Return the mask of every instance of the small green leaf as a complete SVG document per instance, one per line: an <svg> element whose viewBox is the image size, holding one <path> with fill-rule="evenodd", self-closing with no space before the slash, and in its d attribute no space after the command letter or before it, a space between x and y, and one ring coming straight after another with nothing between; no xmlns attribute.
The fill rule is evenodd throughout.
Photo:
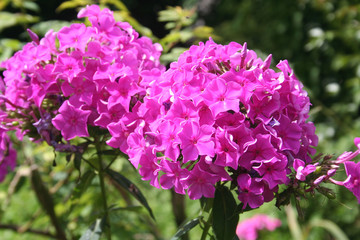
<svg viewBox="0 0 360 240"><path fill-rule="evenodd" d="M79 240L99 240L101 236L104 226L104 219L96 219L96 220L85 232L81 237Z"/></svg>
<svg viewBox="0 0 360 240"><path fill-rule="evenodd" d="M195 218L186 223L182 226L180 227L176 233L171 239L172 240L177 240L181 239L181 237L191 230L193 228L199 224L199 218Z"/></svg>
<svg viewBox="0 0 360 240"><path fill-rule="evenodd" d="M135 197L148 211L151 217L155 220L155 218L151 209L146 199L138 187L134 184L131 181L121 174L110 169L106 169L105 172L106 170L107 175L111 178Z"/></svg>
<svg viewBox="0 0 360 240"><path fill-rule="evenodd" d="M235 200L232 194L228 188L224 186L221 186L216 189L214 201L213 206L213 229L217 240L227 240L235 238L236 229L239 219L239 215L235 211L237 205Z"/></svg>

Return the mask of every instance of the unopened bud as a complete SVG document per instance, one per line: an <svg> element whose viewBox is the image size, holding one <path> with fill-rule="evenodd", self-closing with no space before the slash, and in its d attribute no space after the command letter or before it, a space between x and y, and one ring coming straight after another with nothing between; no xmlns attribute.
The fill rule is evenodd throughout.
<svg viewBox="0 0 360 240"><path fill-rule="evenodd" d="M321 166L317 166L315 172L313 173L318 174L322 173L321 172L322 168Z"/></svg>
<svg viewBox="0 0 360 240"><path fill-rule="evenodd" d="M334 199L336 198L336 194L331 189L323 187L317 187L319 188L315 188L317 189L319 193L323 194L325 196L330 199Z"/></svg>

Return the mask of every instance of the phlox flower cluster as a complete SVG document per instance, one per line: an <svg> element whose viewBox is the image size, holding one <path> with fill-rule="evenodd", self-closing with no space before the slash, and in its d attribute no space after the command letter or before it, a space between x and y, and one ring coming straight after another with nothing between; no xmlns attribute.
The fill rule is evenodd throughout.
<svg viewBox="0 0 360 240"><path fill-rule="evenodd" d="M113 137L108 142L111 146L118 147L128 154L133 165L138 168L144 180L150 180L151 185L165 189L174 188L175 192L182 194L187 193L191 199L198 199L202 197L214 197L215 185L223 181L230 181L237 186L238 198L247 206L255 208L272 199L280 184L289 184L288 175L291 171L294 160L298 159L306 163L311 163L310 155L315 153L313 147L318 144L313 123L307 121L310 104L309 98L286 60L277 64L278 71L271 69L271 54L263 62L253 50L248 50L246 44L242 45L234 42L227 45L217 44L211 40L195 45L181 55L159 79L152 83L142 105L134 106L132 114L116 123L111 123L108 127ZM120 144L119 139L128 134L127 141ZM133 131L129 135L129 126Z"/></svg>
<svg viewBox="0 0 360 240"><path fill-rule="evenodd" d="M150 83L164 71L165 67L160 64L159 59L162 49L160 44L154 43L148 37L139 37L138 33L126 22L115 22L112 11L108 9L101 10L96 4L80 10L78 18L88 17L91 26L80 23L75 23L56 32L50 30L41 40L32 31L28 31L33 41L27 44L11 58L1 63L0 67L5 69L0 86L0 112L1 130L0 153L2 162L6 162L9 158L13 159L14 153L9 148L8 139L3 133L15 129L19 138L26 134L35 139L41 138L60 151L62 139L68 140L78 137L89 137L88 126L96 126L106 129L110 123L116 122L130 112L137 102L142 100Z"/></svg>
<svg viewBox="0 0 360 240"><path fill-rule="evenodd" d="M236 232L237 235L240 240L256 240L258 237L258 232L263 230L272 231L281 226L281 222L280 220L275 218L271 218L268 216L264 214L257 214L250 218L240 222L237 227Z"/></svg>

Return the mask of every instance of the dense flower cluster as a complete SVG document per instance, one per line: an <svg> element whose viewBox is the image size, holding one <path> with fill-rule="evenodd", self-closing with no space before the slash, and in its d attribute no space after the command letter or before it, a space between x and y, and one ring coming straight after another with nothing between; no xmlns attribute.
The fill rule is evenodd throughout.
<svg viewBox="0 0 360 240"><path fill-rule="evenodd" d="M166 189L174 188L177 193L184 194L186 189L190 198L213 197L216 183L222 181L232 181L238 185L238 196L245 206L255 208L273 199L274 193L278 191L278 184L289 184L288 175L291 171L294 160L298 159L306 163L311 163L310 155L314 153L313 146L317 145L314 125L307 121L310 103L306 93L286 61L281 61L277 66L278 72L270 69L271 55L263 62L253 51L247 49L246 44L242 45L233 42L225 46L217 44L211 40L192 47L181 55L177 62L173 62L168 70L149 88L143 104L134 107L132 113L118 122L109 124L108 128L113 137L108 144L119 148L128 154L134 166L139 168L140 174L154 186ZM131 131L126 142L119 143L119 139L129 133L129 127Z"/></svg>
<svg viewBox="0 0 360 240"><path fill-rule="evenodd" d="M63 143L76 137L87 137L89 125L108 130L111 136L107 144L124 152L145 180L155 187L167 189L173 188L179 194L188 194L191 199L208 198L214 197L215 185L220 182L231 181L244 207L255 208L273 199L281 184L295 184L299 181L312 180L307 190L311 191L324 181L329 181L346 187L360 199L360 165L349 161L360 153L359 139L354 140L359 149L353 153L344 153L335 161L313 162L310 156L314 154L317 141L314 124L307 121L310 104L309 98L286 60L277 64L278 71L271 69L271 54L263 62L253 50L248 50L246 44L231 43L227 45L219 45L211 40L191 47L166 71L159 61L162 47L146 37L142 37L127 23L115 21L112 12L108 9L101 10L96 4L80 10L78 18L88 17L90 24L76 23L62 29L58 32L50 31L41 40L34 32L28 31L33 41L27 44L11 58L0 65L5 70L0 81L0 180L15 166L16 155L7 132L14 129L19 140L25 135L45 141L57 151L78 151L77 146ZM342 162L349 178L342 182L331 179Z"/></svg>
<svg viewBox="0 0 360 240"><path fill-rule="evenodd" d="M153 44L149 38L140 36L128 23L115 21L112 12L108 9L101 10L98 5L92 5L81 10L78 15L79 18L87 17L91 24L90 26L80 23L72 24L68 27L64 27L58 32L50 31L40 41L37 35L28 31L33 41L27 44L11 58L1 64L1 68L5 68L3 81L1 81L0 109L1 133L0 150L3 162L13 158L14 152L9 150L8 138L4 136L4 132L15 129L20 137L26 134L34 138L41 138L56 148L61 143L61 139L69 140L78 137L89 137L88 126L97 126L106 129L110 122L116 122L132 109L136 103L144 97L150 82L164 71L165 67L160 64L159 59L162 49L159 43Z"/></svg>
<svg viewBox="0 0 360 240"><path fill-rule="evenodd" d="M269 216L262 214L257 214L250 218L240 222L237 227L236 232L237 235L240 240L256 240L258 237L258 232L264 230L273 231L280 226L281 226L281 221L278 219L274 218L270 218Z"/></svg>

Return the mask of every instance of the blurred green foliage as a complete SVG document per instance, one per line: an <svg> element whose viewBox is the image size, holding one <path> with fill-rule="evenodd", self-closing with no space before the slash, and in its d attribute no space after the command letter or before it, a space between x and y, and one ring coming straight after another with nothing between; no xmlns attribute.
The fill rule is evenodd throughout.
<svg viewBox="0 0 360 240"><path fill-rule="evenodd" d="M192 44L212 36L214 40L225 44L231 41L245 42L261 56L273 53L273 66L281 59L288 59L299 79L304 83L313 104L310 118L316 124L319 141L318 152L338 155L347 150L354 150L353 138L360 135L360 3L356 0L299 0L289 1L267 0L153 0L146 1L92 0L49 1L44 0L0 0L0 61L4 60L22 47L23 43L29 40L25 28L30 28L42 37L49 29L57 30L75 20L78 8L95 3L110 7L115 13L117 20L128 21L140 34L148 36L162 44L165 54L161 57L164 64L173 61ZM54 233L53 227L48 216L31 189L30 175L32 167L36 166L44 183L47 187L54 200L54 209L60 220L60 224L65 228L72 239L77 239L100 217L101 201L98 179L82 164L82 174L87 174L87 182L79 182L79 172L73 167L72 162L67 163L65 154L56 156L57 167L53 167L54 154L51 149L43 144L30 145L18 142L18 149L26 149L19 153L19 166L15 173L10 174L0 186L0 227L18 227L17 231L0 229L0 239L49 239L49 236L28 232L39 229L44 233ZM168 239L177 232L177 227L171 212L171 195L169 191L160 191L141 181L136 171L128 164L126 159L118 158L113 167L122 172L142 190L156 218L156 222L152 220L144 208L139 207L135 199L122 192L108 179L110 201L116 202L110 215L115 239ZM330 200L322 195L301 200L300 202L305 218L296 220L304 239L336 239L333 232L320 225L329 221L335 225L332 230L341 229L352 240L360 239L360 218L359 205L353 195L344 188L333 188L337 195L337 200ZM282 227L271 233L261 234L261 239L291 239L294 233L289 230L289 217L285 208L280 211L274 208L274 203L269 203L258 209L241 215L240 220L259 212L264 212L282 220ZM200 208L199 203L186 199L188 220L196 218ZM198 239L201 229L197 226L189 232L192 239ZM345 178L339 174L338 179ZM30 157L34 163L28 162Z"/></svg>

